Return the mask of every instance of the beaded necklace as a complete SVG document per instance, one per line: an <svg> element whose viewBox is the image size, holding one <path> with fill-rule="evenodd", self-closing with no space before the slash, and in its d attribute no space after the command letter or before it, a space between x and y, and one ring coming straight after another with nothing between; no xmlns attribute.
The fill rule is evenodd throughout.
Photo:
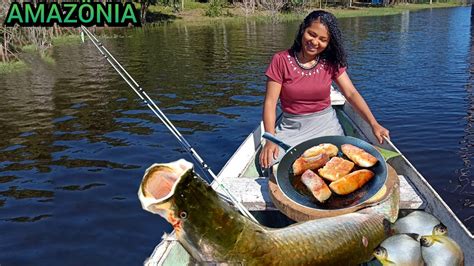
<svg viewBox="0 0 474 266"><path fill-rule="evenodd" d="M295 60L298 65L302 68L306 70L310 70L317 66L319 62L320 57L318 56L320 55L318 55L314 64L309 67L307 67L303 64L299 62L297 54L295 54Z"/></svg>

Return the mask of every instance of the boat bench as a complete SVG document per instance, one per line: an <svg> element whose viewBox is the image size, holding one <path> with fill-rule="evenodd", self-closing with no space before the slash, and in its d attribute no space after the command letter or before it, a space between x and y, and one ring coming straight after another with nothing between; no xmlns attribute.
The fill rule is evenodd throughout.
<svg viewBox="0 0 474 266"><path fill-rule="evenodd" d="M268 185L269 177L257 177L253 178L247 177L240 177L238 178L224 178L220 180L220 183L230 191L232 191L233 196L243 204L249 211L254 211L277 210L271 199L269 190L268 189ZM416 192L403 175L398 175L400 182L400 209L406 209L410 210L423 208L423 201Z"/></svg>

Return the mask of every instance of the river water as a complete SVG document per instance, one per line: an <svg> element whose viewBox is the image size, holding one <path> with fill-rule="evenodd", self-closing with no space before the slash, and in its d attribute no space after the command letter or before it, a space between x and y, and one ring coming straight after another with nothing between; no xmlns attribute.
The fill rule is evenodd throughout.
<svg viewBox="0 0 474 266"><path fill-rule="evenodd" d="M154 162L166 162L180 158L190 159L171 134L135 95L100 55L91 43L56 46L52 55L57 63L50 65L28 56L34 67L26 73L0 76L0 230L0 265L55 264L78 265L140 265L160 240L162 233L172 229L164 220L141 209L136 193L145 169ZM349 74L381 123L391 131L392 140L430 182L470 230L474 231L474 157L474 98L473 94L474 52L470 7L419 11L395 16L339 19L349 56ZM214 171L218 172L243 140L260 122L265 80L263 73L273 53L291 46L298 23L259 23L249 22L228 24L216 23L208 26L173 24L118 32L116 38L102 38L105 45L143 87Z"/></svg>

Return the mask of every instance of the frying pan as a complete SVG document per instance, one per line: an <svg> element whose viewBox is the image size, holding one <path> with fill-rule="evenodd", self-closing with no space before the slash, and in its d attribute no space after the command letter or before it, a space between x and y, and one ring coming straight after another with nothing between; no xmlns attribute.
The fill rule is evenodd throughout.
<svg viewBox="0 0 474 266"><path fill-rule="evenodd" d="M347 136L327 136L315 138L305 141L293 147L291 147L268 133L264 133L263 138L271 141L283 148L286 152L279 164L275 178L278 186L287 197L295 203L303 206L320 210L339 210L347 208L352 208L361 205L377 193L383 186L387 180L388 172L386 162L380 153L370 144L360 139ZM374 166L369 169L375 173L374 177L362 187L352 193L343 196L333 193L329 199L323 203L318 202L302 184L298 177L293 174L292 166L296 159L300 157L307 149L323 143L330 143L336 145L339 150L338 156L342 157L341 144L351 144L364 150L377 158L378 162Z"/></svg>

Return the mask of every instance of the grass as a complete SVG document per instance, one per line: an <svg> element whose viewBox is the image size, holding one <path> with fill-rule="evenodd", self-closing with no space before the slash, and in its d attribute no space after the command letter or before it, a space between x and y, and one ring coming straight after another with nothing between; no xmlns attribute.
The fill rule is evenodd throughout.
<svg viewBox="0 0 474 266"><path fill-rule="evenodd" d="M239 22L249 19L260 21L266 21L275 20L279 22L301 20L311 11L319 8L319 6L315 6L308 8L302 13L279 13L276 17L272 17L270 13L266 11L257 11L253 14L249 16L245 16L243 9L236 7L224 7L222 11L224 15L220 17L206 17L205 13L208 7L208 3L202 3L191 1L185 1L184 10L177 12L173 12L173 7L156 5L149 8L149 13L160 14L164 18L168 17L170 20L191 25L227 21ZM334 14L337 18L352 17L383 16L400 14L407 11L415 11L424 9L439 8L443 8L459 6L462 3L451 1L446 3L420 4L400 4L395 6L385 7L364 7L342 8L322 8Z"/></svg>
<svg viewBox="0 0 474 266"><path fill-rule="evenodd" d="M203 3L192 1L184 1L184 8L185 10L202 9L207 9L208 5L208 3Z"/></svg>
<svg viewBox="0 0 474 266"><path fill-rule="evenodd" d="M301 13L279 13L275 18L267 11L257 11L253 14L249 16L245 16L243 8L237 7L224 7L222 11L223 16L217 17L208 17L204 15L210 4L197 2L190 0L185 0L184 5L184 11L176 12L173 7L160 5L154 5L149 7L149 12L156 22L168 22L172 21L179 24L184 24L188 26L201 25L205 25L224 22L229 23L236 24L247 21L249 19L256 21L275 21L280 22L301 20L311 11L319 8L319 6L314 6ZM421 4L404 4L388 7L370 7L338 8L322 8L333 13L337 18L352 17L377 16L393 15L400 14L407 11L416 11L424 9L454 7L462 4L453 0L449 0L445 3ZM0 74L22 71L30 67L22 60L5 63L0 63ZM79 34L69 34L58 37L53 37L52 42L53 46L76 44L81 43L81 38ZM50 53L47 52L41 56L43 61L49 64L55 64L55 60L51 57ZM34 45L27 45L21 48L23 52L32 53L38 52ZM111 37L107 33L104 37Z"/></svg>
<svg viewBox="0 0 474 266"><path fill-rule="evenodd" d="M56 62L52 56L47 53L41 55L41 59L46 63L51 65L55 65L56 63Z"/></svg>
<svg viewBox="0 0 474 266"><path fill-rule="evenodd" d="M195 1L185 0L184 3L184 9L185 11L196 10L196 9L201 10L199 9L206 10L210 4L206 3L197 2ZM151 5L148 10L150 12L159 12L167 14L173 14L173 10L174 8L170 6L158 5ZM137 8L139 8L139 4L136 4ZM178 6L181 7L181 4Z"/></svg>
<svg viewBox="0 0 474 266"><path fill-rule="evenodd" d="M402 13L406 11L416 11L425 9L436 8L443 8L459 6L459 4L451 3L440 3L436 4L431 4L433 5L425 4L402 4L391 7L368 7L360 9L351 9L347 10L335 9L330 9L330 12L334 13L336 17L353 17L374 16L378 16L393 15Z"/></svg>
<svg viewBox="0 0 474 266"><path fill-rule="evenodd" d="M53 38L52 41L53 46L61 45L76 44L81 43L81 38L79 34L75 35L65 35Z"/></svg>
<svg viewBox="0 0 474 266"><path fill-rule="evenodd" d="M4 62L0 62L0 74L5 74L24 71L31 67L25 62L21 60L15 60L17 61ZM54 65L57 63L51 55L51 50L49 49L43 53L39 52L36 46L31 44L21 47L21 51L25 53L36 54L40 56L41 60L50 65ZM63 35L65 36L55 37L52 40L53 46L72 44L76 43L79 44L81 40L79 35Z"/></svg>
<svg viewBox="0 0 474 266"><path fill-rule="evenodd" d="M0 74L6 74L8 73L19 72L27 70L29 68L27 64L23 61L19 60L21 61L8 62L4 63L5 62L0 62Z"/></svg>
<svg viewBox="0 0 474 266"><path fill-rule="evenodd" d="M52 52L51 49L47 49L47 50L42 52L38 50L36 46L32 44L28 45L26 45L21 48L22 52L39 55L40 57L45 63L53 65L56 63L54 59L51 55ZM79 43L80 41L80 37L78 36L73 36L72 35L68 36L56 37L52 40L54 45L62 45L72 43L74 42Z"/></svg>
<svg viewBox="0 0 474 266"><path fill-rule="evenodd" d="M37 49L35 45L31 44L30 45L26 45L21 48L22 51L28 53L33 53L37 51Z"/></svg>

